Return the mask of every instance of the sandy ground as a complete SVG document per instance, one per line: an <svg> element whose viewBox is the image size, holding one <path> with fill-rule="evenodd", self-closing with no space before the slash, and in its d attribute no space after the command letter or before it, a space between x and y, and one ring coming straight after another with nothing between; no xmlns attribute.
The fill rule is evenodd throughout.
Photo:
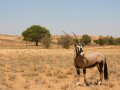
<svg viewBox="0 0 120 90"><path fill-rule="evenodd" d="M83 50L87 51L89 50L96 51L100 51L104 53L107 57L107 61L109 72L109 81L105 82L104 80L102 85L98 85L82 86L77 86L75 85L77 77L77 76L73 63L73 49L68 50L62 49L48 49L50 50L44 49L0 49L0 90L81 90L110 90L119 90L120 88L120 47L98 47L96 48L88 47ZM87 69L87 80L93 82L99 79L99 73L96 67L95 68ZM81 75L80 82L82 85L83 81L83 76L82 71L81 69Z"/></svg>

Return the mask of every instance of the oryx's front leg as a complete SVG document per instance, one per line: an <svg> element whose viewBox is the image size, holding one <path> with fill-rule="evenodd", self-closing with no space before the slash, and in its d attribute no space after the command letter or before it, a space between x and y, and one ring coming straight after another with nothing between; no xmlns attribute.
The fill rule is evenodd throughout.
<svg viewBox="0 0 120 90"><path fill-rule="evenodd" d="M78 68L76 68L77 73L78 77L76 85L80 85L79 78L80 80L80 69Z"/></svg>
<svg viewBox="0 0 120 90"><path fill-rule="evenodd" d="M84 82L84 86L88 85L87 84L86 77L86 68L83 68L83 72Z"/></svg>

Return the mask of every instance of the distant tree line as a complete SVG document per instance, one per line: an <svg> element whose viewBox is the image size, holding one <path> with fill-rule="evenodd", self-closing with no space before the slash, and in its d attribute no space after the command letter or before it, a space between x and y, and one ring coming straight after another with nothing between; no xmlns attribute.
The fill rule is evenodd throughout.
<svg viewBox="0 0 120 90"><path fill-rule="evenodd" d="M114 38L111 36L105 36L107 37L99 36L101 37L97 40L93 40L95 41L93 42L102 46L103 45L120 45L120 38Z"/></svg>
<svg viewBox="0 0 120 90"><path fill-rule="evenodd" d="M22 32L22 36L25 38L23 40L37 43L34 45L38 46L39 44L39 42L44 45L45 48L49 48L51 44L51 35L49 30L44 27L37 25L32 25L32 26L28 28ZM102 45L100 46L105 45L120 45L120 38L115 38L111 36L105 36L107 37L100 36L98 40L94 40L94 42L89 35L85 34L84 36L83 34L81 38L78 38L80 43L82 44L89 45L93 44L93 43L97 45ZM58 40L58 45L61 45L62 47L67 49L71 47L69 46L73 44L72 43L70 39L66 36L61 36ZM76 40L75 38L72 39Z"/></svg>
<svg viewBox="0 0 120 90"><path fill-rule="evenodd" d="M114 38L111 36L105 36L107 37L100 36L98 40L94 40L92 44L92 41L92 40L90 36L86 34L84 35L80 38L79 39L80 43L82 44L89 45L93 45L93 44L96 45L94 44L102 46L105 45L120 45L120 38ZM58 44L59 44L64 48L68 49L72 43L68 37L67 36L63 36L59 39ZM73 37L73 39L74 39L74 38ZM76 40L76 39L75 38L75 40Z"/></svg>

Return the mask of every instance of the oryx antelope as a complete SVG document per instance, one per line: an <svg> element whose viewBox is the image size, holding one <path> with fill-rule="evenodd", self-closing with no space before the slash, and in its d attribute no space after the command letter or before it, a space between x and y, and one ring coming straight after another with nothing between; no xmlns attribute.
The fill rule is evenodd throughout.
<svg viewBox="0 0 120 90"><path fill-rule="evenodd" d="M103 80L103 72L104 74L104 79L107 80L108 80L108 70L107 66L106 57L103 53L99 52L84 52L82 48L82 46L79 41L76 35L73 33L76 38L76 41L71 38L68 34L64 32L71 40L74 44L75 48L74 64L75 67L78 75L78 77L76 85L80 85L79 81L80 75L80 69L83 69L84 85L86 86L88 84L86 80L86 68L90 68L96 66L97 66L98 70L100 73L100 79L97 83L97 84L101 84Z"/></svg>

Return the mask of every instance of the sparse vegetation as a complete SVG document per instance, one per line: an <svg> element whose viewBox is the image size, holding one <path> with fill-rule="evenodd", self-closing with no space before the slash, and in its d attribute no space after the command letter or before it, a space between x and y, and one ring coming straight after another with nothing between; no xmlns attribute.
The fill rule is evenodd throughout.
<svg viewBox="0 0 120 90"><path fill-rule="evenodd" d="M120 43L120 38L115 38L111 36L105 36L107 37L99 36L101 37L97 40L94 40L95 43L101 45L101 46L106 45L119 45Z"/></svg>
<svg viewBox="0 0 120 90"><path fill-rule="evenodd" d="M63 48L68 49L70 48L71 40L66 36L61 36L59 40L58 41L58 42Z"/></svg>
<svg viewBox="0 0 120 90"><path fill-rule="evenodd" d="M44 45L46 49L47 48L48 49L50 47L51 43L51 37L49 36L45 36L42 40L43 47Z"/></svg>
<svg viewBox="0 0 120 90"><path fill-rule="evenodd" d="M80 42L86 45L90 44L91 42L91 37L90 36L86 34L87 35L83 35L80 41L82 41Z"/></svg>
<svg viewBox="0 0 120 90"><path fill-rule="evenodd" d="M120 44L120 38L116 38L115 41L119 46Z"/></svg>
<svg viewBox="0 0 120 90"><path fill-rule="evenodd" d="M109 81L105 82L101 85L100 86L92 84L91 86L87 87L79 86L75 86L76 80L77 79L76 75L76 71L73 64L74 63L73 58L74 54L74 50L72 49L66 50L68 49L34 49L36 48L28 49L1 49L0 52L0 89L5 90L16 90L19 88L22 90L26 89L45 90L50 90L48 89L57 90L77 90L81 89L83 90L87 89L89 90L93 89L94 90L111 89L115 88L115 89L119 88L120 84L120 73L118 72L120 69L120 64L119 60L120 56L120 46L104 46L100 47L96 46L97 47L89 46L84 48L85 51L91 50L94 51L99 51L105 53L106 57L107 55L107 59L109 74ZM93 82L97 79L99 79L99 74L97 70L96 69L98 68L93 68L93 70L89 69L87 69L87 80ZM83 77L81 72L80 84L81 83L82 85L83 81Z"/></svg>

